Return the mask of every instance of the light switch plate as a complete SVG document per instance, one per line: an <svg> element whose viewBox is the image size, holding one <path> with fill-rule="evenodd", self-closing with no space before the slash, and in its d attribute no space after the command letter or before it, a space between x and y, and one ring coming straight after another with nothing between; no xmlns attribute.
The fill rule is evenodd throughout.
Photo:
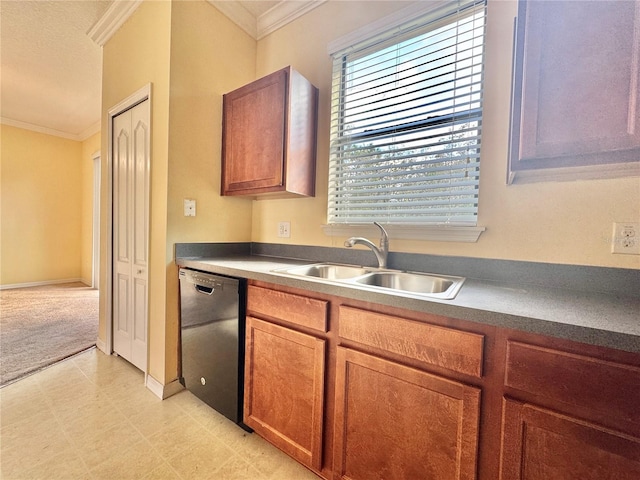
<svg viewBox="0 0 640 480"><path fill-rule="evenodd" d="M290 222L279 222L278 225L278 237L287 238L291 237L290 236Z"/></svg>
<svg viewBox="0 0 640 480"><path fill-rule="evenodd" d="M192 199L184 199L184 216L196 216L196 201Z"/></svg>

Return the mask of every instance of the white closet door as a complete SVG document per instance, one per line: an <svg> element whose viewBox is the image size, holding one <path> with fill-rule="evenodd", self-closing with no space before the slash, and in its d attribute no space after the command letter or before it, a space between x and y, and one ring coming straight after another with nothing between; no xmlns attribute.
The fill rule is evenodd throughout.
<svg viewBox="0 0 640 480"><path fill-rule="evenodd" d="M113 347L115 352L145 372L147 363L148 293L149 197L150 155L149 101L147 100L113 118L113 273Z"/></svg>

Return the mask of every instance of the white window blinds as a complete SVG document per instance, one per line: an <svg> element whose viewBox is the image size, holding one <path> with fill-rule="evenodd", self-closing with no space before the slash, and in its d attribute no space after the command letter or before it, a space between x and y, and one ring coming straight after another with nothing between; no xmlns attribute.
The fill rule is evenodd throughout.
<svg viewBox="0 0 640 480"><path fill-rule="evenodd" d="M328 223L369 223L375 221L391 224L438 225L476 225L482 116L485 1L448 2L444 9L334 54L333 71Z"/></svg>

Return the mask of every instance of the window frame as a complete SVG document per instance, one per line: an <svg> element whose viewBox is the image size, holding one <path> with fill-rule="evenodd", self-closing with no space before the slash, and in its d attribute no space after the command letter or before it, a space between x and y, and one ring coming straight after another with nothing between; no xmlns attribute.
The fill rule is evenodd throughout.
<svg viewBox="0 0 640 480"><path fill-rule="evenodd" d="M482 37L482 50L481 74L484 78L484 50L486 46L486 0L463 0L459 2L446 1L408 7L391 16L335 41L329 45L329 53L336 58L342 58L341 87L338 95L343 96L345 91L344 82L346 81L344 71L348 54L357 59L359 55L365 56L393 45L400 44L410 38L415 38L428 32L433 31L444 25L450 25L458 20L467 16L469 12L483 10L484 31ZM390 223L387 218L371 219L382 222L394 237L403 238L475 242L485 229L477 224L478 218L479 180L476 180L474 224L450 222ZM354 134L349 140L363 140L376 138L388 132L408 132L426 127L455 125L452 121L467 118L470 112L482 110L482 99L479 108L470 108L460 112L437 115L426 118ZM362 231L370 229L367 223L328 222L323 228L327 235L342 235L347 231L353 233L355 228ZM478 132L477 150L481 147L480 137L482 117L474 128ZM463 15L457 18L450 15L462 4ZM380 46L372 48L379 38L386 36ZM412 34L406 33L417 28L422 29ZM425 29L425 23L431 25ZM336 142L332 136L332 145ZM483 87L479 91L482 96ZM327 212L329 218L329 208Z"/></svg>

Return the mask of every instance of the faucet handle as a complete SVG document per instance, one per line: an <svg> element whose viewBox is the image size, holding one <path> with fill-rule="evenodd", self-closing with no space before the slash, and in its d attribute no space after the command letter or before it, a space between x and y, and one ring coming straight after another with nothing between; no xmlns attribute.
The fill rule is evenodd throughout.
<svg viewBox="0 0 640 480"><path fill-rule="evenodd" d="M382 248L386 251L388 251L389 242L389 238L387 233L383 226L380 223L376 222L372 222L381 230L380 247Z"/></svg>

